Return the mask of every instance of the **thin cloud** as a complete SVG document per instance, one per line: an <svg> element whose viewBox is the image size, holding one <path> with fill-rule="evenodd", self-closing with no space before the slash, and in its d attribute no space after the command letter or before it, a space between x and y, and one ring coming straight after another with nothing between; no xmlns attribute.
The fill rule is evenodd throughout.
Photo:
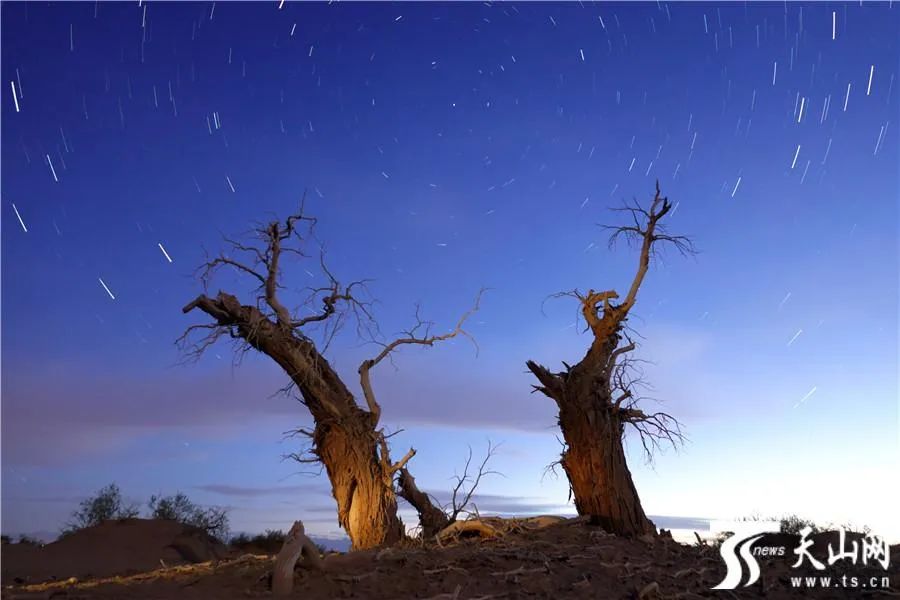
<svg viewBox="0 0 900 600"><path fill-rule="evenodd" d="M226 484L205 484L207 485L196 486L195 489L218 494L226 496L247 498L286 495L290 495L316 493L324 493L325 490L320 487L312 486L302 486L298 485L263 487L252 487L238 486Z"/></svg>

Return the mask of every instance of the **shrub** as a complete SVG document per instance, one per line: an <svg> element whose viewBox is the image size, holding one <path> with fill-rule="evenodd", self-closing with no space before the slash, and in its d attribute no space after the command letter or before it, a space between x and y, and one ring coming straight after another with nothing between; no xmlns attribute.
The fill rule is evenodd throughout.
<svg viewBox="0 0 900 600"><path fill-rule="evenodd" d="M27 545L40 546L44 546L43 542L37 539L27 535L22 534L18 536L18 542L16 543Z"/></svg>
<svg viewBox="0 0 900 600"><path fill-rule="evenodd" d="M78 509L73 514L64 533L68 533L96 525L107 520L133 518L138 516L139 512L137 505L126 505L122 497L121 492L117 485L113 483L97 491L96 495L81 502Z"/></svg>
<svg viewBox="0 0 900 600"><path fill-rule="evenodd" d="M779 519L780 532L787 534L800 535L800 531L805 527L809 527L813 533L817 533L821 531L821 528L814 522L810 520L804 519L795 514L793 515L787 515Z"/></svg>
<svg viewBox="0 0 900 600"><path fill-rule="evenodd" d="M281 530L267 529L264 533L251 536L245 533L236 536L230 541L231 545L239 549L250 548L255 548L270 553L277 553L283 545L286 534Z"/></svg>
<svg viewBox="0 0 900 600"><path fill-rule="evenodd" d="M189 499L184 493L179 492L174 495L168 496L152 496L148 504L151 512L150 518L171 520L202 529L209 535L219 540L226 540L229 529L229 521L226 509L215 507L201 507Z"/></svg>

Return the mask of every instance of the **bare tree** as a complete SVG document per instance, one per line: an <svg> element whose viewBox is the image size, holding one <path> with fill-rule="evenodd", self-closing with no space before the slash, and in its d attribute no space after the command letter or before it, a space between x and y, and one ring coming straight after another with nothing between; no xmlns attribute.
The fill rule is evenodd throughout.
<svg viewBox="0 0 900 600"><path fill-rule="evenodd" d="M454 476L456 482L451 492L450 502L441 508L432 497L418 488L412 475L405 468L401 469L397 480L398 494L413 506L419 514L423 537L429 538L448 528L459 520L460 515L477 516L477 508L473 502L476 491L485 476L501 474L499 472L488 469L487 465L496 452L497 448L489 440L486 454L476 470L470 473L473 456L471 446L468 450L468 455L462 473Z"/></svg>
<svg viewBox="0 0 900 600"><path fill-rule="evenodd" d="M628 355L637 347L626 331L626 322L648 270L651 261L661 242L670 244L683 254L693 253L693 246L687 237L669 235L660 221L673 209L669 199L661 196L658 181L655 195L648 211L635 202L614 210L626 213L631 219L629 224L611 227L610 246L621 238L640 244L638 267L624 301L616 304L619 294L613 290L598 292L591 289L586 293L575 290L554 295L574 297L580 304L580 312L593 336L591 346L580 362L573 366L563 363L566 371L555 373L530 360L526 365L541 383L533 388L554 399L559 409L559 423L566 442L559 462L567 474L578 513L591 516L593 521L611 532L624 535L655 533L655 526L645 515L626 462L623 440L627 424L636 430L648 455L663 442L675 444L683 441L679 422L664 412L647 413L637 406L642 386L637 361Z"/></svg>
<svg viewBox="0 0 900 600"><path fill-rule="evenodd" d="M411 344L430 346L459 335L470 337L463 327L468 317L479 308L480 291L472 309L465 313L451 332L441 335L430 334L431 324L418 317L415 327L396 340L382 344L382 350L372 359L364 361L358 369L366 406L362 407L321 352L348 319L355 319L359 332L378 330L370 312L371 304L364 300L365 280L342 285L319 259L329 284L310 290L302 307L320 306L317 311L302 317L289 310L281 298L281 260L286 253L306 258L305 248L316 220L304 214L302 204L299 212L283 221L276 220L253 230L254 239L246 244L226 239L232 251L243 260L223 254L209 260L199 269L205 292L182 308L185 314L197 308L212 318L213 323L192 325L178 340L187 355L196 357L217 340L224 337L236 340L238 355L251 349L264 353L282 367L299 393L299 400L309 409L315 424L312 430L299 429L295 432L309 437L311 458L298 460L321 463L327 472L337 504L339 524L347 531L355 550L395 543L406 534L397 513L393 479L416 453L412 448L398 461L391 461L386 434L379 426L381 408L372 389L369 371L401 346ZM222 291L211 297L205 291L211 275L225 266L257 283L254 301L243 305L236 296ZM324 348L318 347L309 334L317 327L324 328Z"/></svg>

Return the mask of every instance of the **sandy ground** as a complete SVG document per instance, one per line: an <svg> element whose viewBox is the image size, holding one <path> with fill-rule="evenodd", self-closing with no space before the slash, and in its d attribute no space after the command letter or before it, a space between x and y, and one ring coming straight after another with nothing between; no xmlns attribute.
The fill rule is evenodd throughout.
<svg viewBox="0 0 900 600"><path fill-rule="evenodd" d="M296 571L294 598L431 599L570 598L686 599L707 597L828 598L900 597L900 547L894 546L889 569L837 564L823 573L791 568L796 556L761 561L761 578L754 586L734 592L710 590L725 577L725 565L717 551L658 538L652 541L621 539L573 519L537 530L520 531L489 540L465 539L440 547L411 541L401 548L326 556L324 571L309 570L300 565ZM131 531L110 529L81 540L70 541L68 552L78 550L78 560L49 545L43 548L4 546L2 552L3 598L66 598L70 599L117 598L195 598L226 599L270 596L268 577L273 562L270 555L227 553L222 559L193 564L176 554L164 569L159 562L144 569L136 566L152 563L148 536L154 536L155 552L168 551L165 538L184 534L173 529L164 534L132 526ZM790 576L831 574L836 582L842 571L866 583L869 576L889 577L889 590L836 587L827 590L791 587ZM87 547L130 532L132 555L105 551L100 547ZM816 538L813 555L826 559L825 538ZM53 571L57 581L36 583ZM777 540L795 548L796 537ZM117 577L109 574L124 567Z"/></svg>

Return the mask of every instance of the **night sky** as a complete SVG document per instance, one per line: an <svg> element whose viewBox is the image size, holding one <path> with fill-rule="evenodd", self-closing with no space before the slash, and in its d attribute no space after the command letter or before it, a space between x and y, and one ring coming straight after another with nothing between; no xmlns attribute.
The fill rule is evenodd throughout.
<svg viewBox="0 0 900 600"><path fill-rule="evenodd" d="M617 222L609 209L628 199L651 200L655 180L676 205L668 226L694 239L697 257L664 253L650 272L630 322L638 330L654 397L685 424L690 443L645 465L636 439L628 438L632 472L648 515L704 518L797 513L823 521L865 523L897 542L898 452L898 171L900 5L869 3L466 3L2 3L2 532L57 532L80 499L113 480L135 501L181 490L200 503L230 507L234 530L285 529L298 517L317 535L341 535L326 480L281 457L300 448L282 434L311 420L299 402L275 394L287 378L264 357L249 355L236 367L227 342L186 366L173 342L202 315L180 312L202 289L193 272L212 253L259 222L295 211L304 192L331 270L344 281L370 277L376 315L386 339L413 323L416 303L439 330L451 328L482 286L490 287L469 326L480 350L463 338L430 348L407 348L372 373L386 426L406 430L392 439L395 457L415 446L411 470L425 490L447 491L471 444L477 458L489 440L502 444L479 500L481 511L568 513L566 480L543 471L559 454L554 405L532 390L527 358L551 366L577 362L589 344L570 300L543 301L550 293L575 288L628 290L637 254L625 245L609 250L600 223ZM357 339L351 326L326 354L357 393L356 368L378 348ZM298 304L304 287L323 281L316 259L285 266L285 301ZM248 296L254 282L224 272L210 287Z"/></svg>

